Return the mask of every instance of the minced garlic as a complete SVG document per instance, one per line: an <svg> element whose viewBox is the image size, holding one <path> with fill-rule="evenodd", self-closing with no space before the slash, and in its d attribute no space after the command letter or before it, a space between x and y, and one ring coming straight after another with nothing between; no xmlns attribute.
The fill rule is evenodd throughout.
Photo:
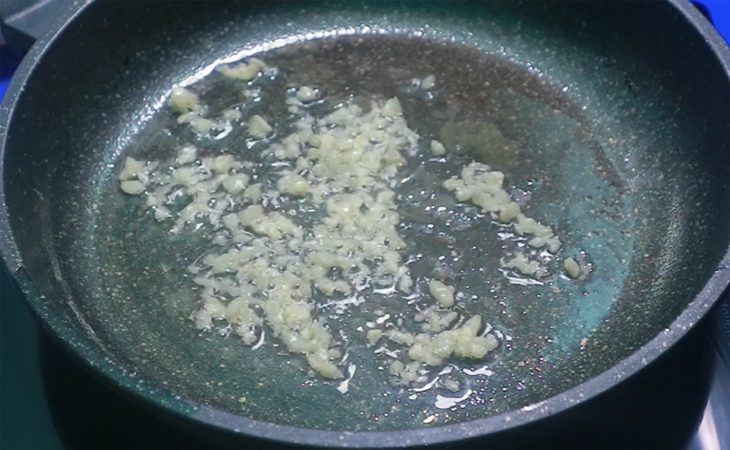
<svg viewBox="0 0 730 450"><path fill-rule="evenodd" d="M123 180L120 185L121 190L126 193L132 195L137 195L142 193L146 190L146 186L138 180Z"/></svg>
<svg viewBox="0 0 730 450"><path fill-rule="evenodd" d="M505 224L511 224L515 232L520 236L527 236L527 245L536 249L545 248L552 253L557 253L562 244L550 226L542 224L522 213L520 205L512 199L509 193L503 188L504 174L498 171L492 171L488 165L481 163L473 162L463 168L460 177L453 177L443 182L444 188L453 192L457 200L461 202L468 201L491 214L493 218ZM503 262L503 267L509 269L515 269L525 275L541 277L547 273L546 269L536 260L529 260L525 254L519 253L512 258Z"/></svg>
<svg viewBox="0 0 730 450"><path fill-rule="evenodd" d="M371 329L366 333L366 337L368 342L370 345L374 345L380 340L383 335L383 334L382 330L378 329Z"/></svg>
<svg viewBox="0 0 730 450"><path fill-rule="evenodd" d="M567 275L573 278L578 278L581 274L581 269L579 265L574 258L570 257L563 260L563 267Z"/></svg>
<svg viewBox="0 0 730 450"><path fill-rule="evenodd" d="M414 342L408 350L408 356L411 360L421 362L431 366L438 366L453 354L459 357L477 359L483 358L487 353L497 348L498 342L495 336L491 334L479 336L481 329L481 317L477 315L468 320L460 327L450 330L443 331L435 335L423 333L415 336Z"/></svg>
<svg viewBox="0 0 730 450"><path fill-rule="evenodd" d="M158 220L174 220L173 232L180 232L193 222L204 220L214 227L225 229L236 245L206 256L192 269L197 274L193 281L201 287L202 306L192 316L199 329L216 328L228 323L245 344L252 345L265 323L290 352L303 354L311 368L326 378L342 378L342 372L333 360L335 341L327 328L314 314L313 294L315 290L327 296L353 292L353 286L370 282L382 286L392 284L407 292L413 284L399 252L405 245L396 228L399 222L394 193L388 184L404 161L401 151L415 147L418 137L406 126L396 99L374 104L368 114L353 104L344 106L317 120L309 115L302 118L297 131L263 152L295 161L295 170L282 170L276 183L279 193L306 198L322 207L325 214L321 221L310 224L306 230L292 218L261 203L270 194L263 191L261 183L250 184L250 176L244 170L246 163L229 154L198 158L196 149L188 145L181 147L171 171L154 172L149 187L134 179L137 173L146 171L145 164L129 159L120 173L123 191L132 194L148 193L147 206L153 209ZM261 116L255 115L248 119L249 133L256 138L266 137L274 130ZM174 200L170 195L180 188L193 199L175 214L170 206ZM295 142L298 151L279 153L277 149ZM340 275L333 278L329 273L336 268ZM378 333L370 333L370 339L376 339ZM305 152L298 150L303 143Z"/></svg>
<svg viewBox="0 0 730 450"><path fill-rule="evenodd" d="M436 140L432 140L430 144L430 149L433 155L436 156L441 156L445 154L446 152L445 146L440 142Z"/></svg>
<svg viewBox="0 0 730 450"><path fill-rule="evenodd" d="M248 81L252 81L265 67L264 62L256 58L252 58L247 61L235 64L218 66L216 70L226 77L239 80Z"/></svg>
<svg viewBox="0 0 730 450"><path fill-rule="evenodd" d="M203 108L197 95L193 92L183 87L174 87L171 91L169 105L173 111L180 113L198 112Z"/></svg>
<svg viewBox="0 0 730 450"><path fill-rule="evenodd" d="M196 328L235 334L246 345L259 347L265 329L292 354L299 354L311 370L328 379L344 378L342 342L330 326L315 297L357 296L366 287L420 296L424 285L413 277L404 258L407 243L399 233L398 197L394 189L407 155L416 152L420 136L408 127L398 98L372 100L368 109L353 101L346 101L324 116L313 116L304 103L320 100L321 91L306 85L287 92L286 105L294 120L290 127L275 127L294 130L286 136L274 136L274 126L257 114L246 117L237 109L224 109L219 117L206 117L210 111L190 88L173 87L168 104L181 122L202 134L231 127L231 121L241 121L254 139L271 138L259 155L273 169L264 176L251 169L253 163L231 153L221 152L213 156L188 143L181 146L170 164L126 158L118 176L122 193L144 197L144 203L157 221L169 224L172 233L190 232L210 236L211 250L187 268L198 290L199 304L190 316ZM466 316L455 303L456 288L434 278L427 281L429 307L419 307L414 319L421 331L403 327L401 322L369 322L364 337L369 345L402 346L387 370L406 386L450 358L481 359L499 346L496 336L483 329L481 315ZM504 188L504 174L475 161L463 167L460 174L442 183L461 202L469 202L524 237L530 247L558 251L560 244L551 227L526 216ZM246 62L218 67L217 71L229 78L252 82L266 66L254 57ZM519 252L502 265L532 276L542 273L540 263ZM431 140L428 148L434 156L443 156L447 150L439 141ZM304 219L289 207L300 203L315 214ZM571 257L564 261L565 272L574 278L576 262ZM429 76L419 83L424 90L435 87L435 77Z"/></svg>
<svg viewBox="0 0 730 450"><path fill-rule="evenodd" d="M434 279L430 280L428 285L430 294L433 296L440 305L447 308L453 306L454 302L454 296L455 288L447 285L437 280Z"/></svg>
<svg viewBox="0 0 730 450"><path fill-rule="evenodd" d="M517 253L514 257L502 264L504 268L512 268L517 270L523 274L531 276L535 276L537 274L541 267L539 262L534 260L530 260L522 253Z"/></svg>
<svg viewBox="0 0 730 450"><path fill-rule="evenodd" d="M319 95L318 91L308 86L302 86L297 90L296 95L297 100L304 103L310 102L318 99Z"/></svg>
<svg viewBox="0 0 730 450"><path fill-rule="evenodd" d="M143 173L146 165L142 162L130 157L126 157L121 171L117 178L122 181L137 179L139 175Z"/></svg>
<svg viewBox="0 0 730 450"><path fill-rule="evenodd" d="M296 196L303 196L309 191L309 182L303 177L294 173L290 173L281 177L277 183L278 191Z"/></svg>
<svg viewBox="0 0 730 450"><path fill-rule="evenodd" d="M423 322L420 329L424 332L439 332L449 328L458 317L458 313L455 311L449 311L445 313L440 313L433 308L430 308L415 315L414 318L417 322Z"/></svg>
<svg viewBox="0 0 730 450"><path fill-rule="evenodd" d="M259 115L254 115L249 119L248 124L249 133L254 137L258 139L261 139L266 137L272 133L273 129L265 119Z"/></svg>
<svg viewBox="0 0 730 450"><path fill-rule="evenodd" d="M434 75L428 75L421 81L420 86L421 88L425 90L429 90L436 86L436 79Z"/></svg>

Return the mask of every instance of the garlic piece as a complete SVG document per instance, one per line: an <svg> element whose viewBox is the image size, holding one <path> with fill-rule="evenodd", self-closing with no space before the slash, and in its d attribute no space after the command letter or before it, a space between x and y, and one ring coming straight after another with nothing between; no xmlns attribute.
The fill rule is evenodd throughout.
<svg viewBox="0 0 730 450"><path fill-rule="evenodd" d="M217 66L216 71L229 78L246 81L252 81L265 67L264 62L256 58L251 58L246 62L242 62L235 64Z"/></svg>
<svg viewBox="0 0 730 450"><path fill-rule="evenodd" d="M125 180L120 183L120 187L123 192L130 195L138 195L144 192L146 188L144 184L137 180Z"/></svg>
<svg viewBox="0 0 730 450"><path fill-rule="evenodd" d="M257 114L251 117L248 121L248 126L249 132L254 138L261 139L265 138L273 132L273 128L268 124L264 118Z"/></svg>
<svg viewBox="0 0 730 450"><path fill-rule="evenodd" d="M447 285L437 280L433 279L430 280L428 285L430 294L434 297L439 304L444 307L449 307L453 306L454 302L454 298L455 288Z"/></svg>
<svg viewBox="0 0 730 450"><path fill-rule="evenodd" d="M574 258L570 257L563 260L563 267L565 271L568 276L574 279L578 278L581 274L581 269L579 265Z"/></svg>
<svg viewBox="0 0 730 450"><path fill-rule="evenodd" d="M446 152L445 146L440 142L436 140L432 140L430 144L430 148L431 152L434 156L441 156L445 154Z"/></svg>
<svg viewBox="0 0 730 450"><path fill-rule="evenodd" d="M180 113L198 112L203 108L198 97L195 93L183 87L177 86L172 88L170 96L169 105L173 111Z"/></svg>

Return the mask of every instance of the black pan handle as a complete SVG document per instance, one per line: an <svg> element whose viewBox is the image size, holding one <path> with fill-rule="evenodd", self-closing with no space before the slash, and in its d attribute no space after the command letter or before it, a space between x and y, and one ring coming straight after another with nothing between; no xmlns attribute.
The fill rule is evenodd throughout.
<svg viewBox="0 0 730 450"><path fill-rule="evenodd" d="M48 32L51 25L67 9L72 6L74 2L70 0L2 0L0 4L0 32L5 43L19 54L24 54L28 51L35 41Z"/></svg>

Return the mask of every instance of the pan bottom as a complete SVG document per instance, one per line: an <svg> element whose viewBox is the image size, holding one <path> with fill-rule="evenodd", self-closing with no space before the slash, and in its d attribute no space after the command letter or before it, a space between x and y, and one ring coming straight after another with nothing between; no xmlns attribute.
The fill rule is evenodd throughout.
<svg viewBox="0 0 730 450"><path fill-rule="evenodd" d="M237 82L214 72L191 85L213 112L240 106L248 114L260 114L276 124L291 121L284 99L288 86L318 86L327 96L312 112L319 115L352 98L399 98L408 125L420 135L419 155L430 155L427 143L436 138L450 150L444 162L431 162L424 156L411 161L403 174L412 175L421 168L441 180L458 174L461 167L477 160L505 173L512 194L523 199L529 215L553 226L563 242L562 255L582 255L595 269L585 280L572 280L555 270L552 278L530 282L500 273L507 243L497 237L499 229L472 206L448 205L464 226L455 231L453 223L426 214L443 206L439 187L405 183L396 193L407 201L399 205L404 239L424 256L412 269L417 283L423 284L434 267L456 271L462 313L480 314L500 336L500 348L481 361L449 361L450 377L457 380L457 390L438 380L438 371L430 371L425 382L405 388L389 380L387 360L369 350L362 338L351 337L350 360L358 368L345 394L336 389L341 383L307 375L306 365L271 338L255 351L232 336L200 333L189 318L199 305L194 282L184 269L210 251L211 239L205 232L170 234L170 227L158 224L138 201L119 192L117 177L120 161L96 179L98 212L89 217L81 262L83 310L95 331L118 358L138 369L139 377L156 382L180 396L255 419L310 428L337 430L388 430L462 422L532 405L563 390L566 378L577 384L564 365L575 353L590 351L591 332L608 316L626 278L633 251L633 207L622 178L595 137L595 132L563 87L552 85L535 70L465 45L432 39L382 35L354 35L316 39L255 54L279 72L268 81ZM260 147L245 145L247 132L243 125L218 138L194 132L163 107L140 133L140 139L121 153L138 159L171 161L182 144L191 143L210 156L226 151L243 158L254 158ZM384 307L394 316L406 313L411 304L375 297L343 315L328 316L329 325L343 335L356 336L356 322L374 318ZM259 89L261 101L247 107L247 90ZM436 84L427 90L418 84L433 75ZM440 264L450 254L451 265Z"/></svg>

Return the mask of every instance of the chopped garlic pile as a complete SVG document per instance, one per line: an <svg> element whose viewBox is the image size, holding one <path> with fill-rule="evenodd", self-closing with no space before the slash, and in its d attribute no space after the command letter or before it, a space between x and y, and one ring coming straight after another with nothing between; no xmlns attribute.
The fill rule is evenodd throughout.
<svg viewBox="0 0 730 450"><path fill-rule="evenodd" d="M203 220L217 230L225 230L233 245L224 252L207 254L192 270L201 289L202 306L194 315L196 326L202 329L221 328L239 334L246 344L253 345L264 322L291 352L304 354L310 366L326 378L341 378L343 374L333 361L340 356L329 330L315 316L314 289L327 296L352 293L356 287L370 283L376 286L396 285L403 292L409 292L413 282L400 254L405 245L396 228L400 220L396 212L395 195L389 184L405 160L401 152L414 150L419 136L408 128L396 98L382 103L373 102L368 112L353 104L345 105L321 119L303 114L297 122L298 130L267 149L264 154L293 163L280 173L277 185L280 195L310 196L309 200L322 208L324 215L321 221L306 229L282 212L269 210L263 206L260 184L251 182L246 171L248 164L227 154L200 158L195 147L181 147L173 166L163 170L158 163L143 163L128 157L120 174L123 192L134 195L146 192L146 205L159 221L171 221L173 232L180 232L193 222ZM260 115L249 118L249 132L255 138L265 138L273 129ZM438 301L447 306L453 304L453 289L442 284L433 288L439 292ZM173 205L182 195L190 199L185 206L174 212ZM182 114L202 109L184 104L177 111ZM186 102L195 98L175 90Z"/></svg>
<svg viewBox="0 0 730 450"><path fill-rule="evenodd" d="M498 341L492 333L479 334L482 327L481 317L477 315L467 320L464 324L453 329L441 331L434 334L420 333L413 335L405 332L391 331L384 333L385 337L397 344L408 346L407 352L408 362L404 364L399 360L393 361L389 367L389 372L400 377L401 381L407 384L417 380L419 370L423 364L430 366L440 366L453 355L460 358L479 359L484 358L486 354L498 347ZM449 321L456 317L451 315ZM438 331L438 327L430 331Z"/></svg>
<svg viewBox="0 0 730 450"><path fill-rule="evenodd" d="M504 179L504 173L497 171L492 171L487 164L473 162L463 168L460 177L453 177L443 182L443 187L452 192L458 201L463 202L467 201L481 208L483 212L490 213L494 219L506 224L512 224L513 229L518 235L527 237L527 245L536 249L545 248L552 253L556 253L562 245L550 226L542 224L522 213L520 206L503 187ZM522 252L517 252L512 258L503 262L503 267L509 269L515 269L522 274L539 278L547 275L547 270L536 260L532 260Z"/></svg>
<svg viewBox="0 0 730 450"><path fill-rule="evenodd" d="M463 202L468 201L479 207L484 211L496 214L500 221L509 222L520 215L520 206L512 200L508 192L503 189L504 173L497 171L491 171L489 165L473 162L463 168L460 177L454 177L443 182L444 188L453 192L458 201Z"/></svg>
<svg viewBox="0 0 730 450"><path fill-rule="evenodd" d="M225 251L206 255L192 270L196 275L194 280L201 288L202 307L194 314L196 326L202 329L217 327L229 329L242 337L245 344L254 344L264 321L291 352L304 354L310 366L326 378L341 378L343 374L333 361L340 356L330 332L315 315L314 289L327 296L352 293L355 287L371 283L377 286L397 285L398 289L408 292L413 283L399 253L405 246L396 229L399 222L394 193L388 186L405 160L400 152L414 149L419 137L407 127L396 99L381 103L373 102L370 111L364 112L356 105L347 105L320 119L307 115L300 118L297 131L264 151L282 161L289 160L293 169L281 170L277 184L280 195L311 196L310 201L321 208L324 218L306 229L285 213L264 207L260 185L251 181L246 171L248 164L227 154L199 158L190 146L182 146L172 167L162 171L157 163L147 165L128 157L120 175L123 191L129 194L147 193L146 206L153 210L157 220L173 221L172 231L179 232L195 221L204 220L217 230L225 230L232 243ZM256 138L266 137L273 129L260 115L249 118L249 133ZM191 201L174 213L172 206L183 195Z"/></svg>
<svg viewBox="0 0 730 450"><path fill-rule="evenodd" d="M277 136L279 125L257 113L246 117L237 109L224 110L219 118L208 118L209 110L190 88L173 87L169 102L179 124L188 124L199 134L230 130L232 121L240 121L252 140L263 143L264 150L253 158L276 170L263 177L255 170L256 163L228 153L211 154L190 144L179 147L173 161L140 161L127 157L119 174L120 188L126 194L144 197L145 205L157 221L168 224L172 233L197 233L210 237L211 250L187 268L199 290L199 308L191 315L197 329L238 335L245 345L260 346L265 329L292 353L302 355L312 370L328 379L343 378L344 343L338 340L315 298L358 295L364 289L386 288L401 293L411 293L415 283L403 258L408 249L398 230L400 222L395 186L407 156L416 154L419 136L407 126L399 100L372 101L368 109L347 101L320 118L311 114L305 105L321 100L322 91L305 85L289 90L285 102L294 120L291 134ZM405 385L416 381L425 368L443 365L449 357L480 359L499 346L496 336L483 330L481 316L466 317L458 308L456 288L436 279L426 280L430 305L413 316L421 331L415 334L391 323L365 331L365 339L372 347L382 340L404 347L389 365L389 372ZM470 202L529 239L529 246L557 251L561 245L551 228L525 216L503 187L504 174L475 161L462 168L461 174L442 183L461 202ZM248 83L246 92L258 92L253 84L267 65L253 58L247 62L219 67L217 71L227 78ZM519 253L503 265L534 277L541 273L540 264ZM434 157L446 155L444 144L432 139L429 148ZM284 205L306 205L307 217ZM426 90L436 85L433 75L420 83ZM575 279L575 266L566 259L565 271Z"/></svg>

